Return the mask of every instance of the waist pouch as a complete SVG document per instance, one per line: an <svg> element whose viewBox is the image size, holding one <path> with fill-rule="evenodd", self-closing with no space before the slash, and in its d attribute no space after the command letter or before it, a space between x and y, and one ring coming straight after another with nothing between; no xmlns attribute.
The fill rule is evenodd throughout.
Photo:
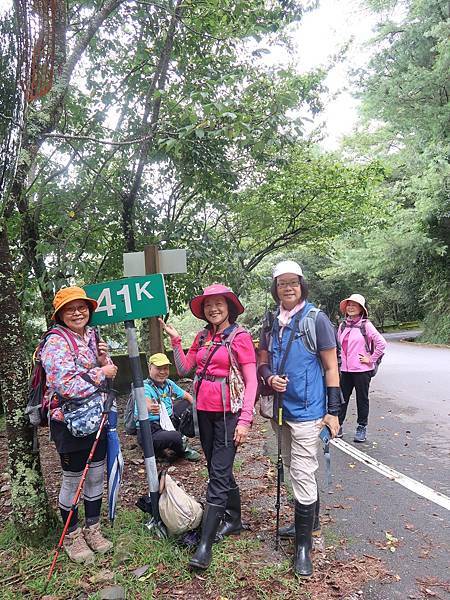
<svg viewBox="0 0 450 600"><path fill-rule="evenodd" d="M64 421L70 433L76 437L86 437L98 431L102 417L103 408L104 402L103 393L96 392L87 398L81 399L74 399L64 402L62 409L64 416Z"/></svg>

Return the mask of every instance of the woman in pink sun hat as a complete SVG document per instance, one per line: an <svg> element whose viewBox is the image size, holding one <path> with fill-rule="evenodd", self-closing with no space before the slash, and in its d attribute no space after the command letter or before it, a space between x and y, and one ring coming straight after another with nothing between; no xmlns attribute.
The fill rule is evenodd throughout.
<svg viewBox="0 0 450 600"><path fill-rule="evenodd" d="M205 569L211 564L213 542L227 535L240 533L242 529L240 491L233 474L233 465L237 447L246 441L252 421L257 386L256 359L255 351L250 334L236 323L237 317L244 312L244 307L231 289L221 284L214 284L205 288L203 293L193 298L190 303L191 312L199 319L208 323L198 334L186 355L182 348L181 338L175 328L160 321L165 331L170 337L178 373L183 376L195 369L194 388L194 420L197 413L200 440L207 460L209 479L202 525L201 539L196 551L189 564L192 568ZM243 389L230 384L230 376L233 366L237 367L243 382Z"/></svg>
<svg viewBox="0 0 450 600"><path fill-rule="evenodd" d="M345 322L338 328L338 339L341 346L341 372L340 383L344 400L339 417L340 428L338 437L343 437L342 426L345 420L349 401L354 388L356 391L357 415L357 426L353 442L362 443L366 441L369 410L369 390L371 378L374 374L377 363L384 353L386 345L385 340L368 318L368 312L365 299L361 294L354 293L340 302L339 309L345 316Z"/></svg>

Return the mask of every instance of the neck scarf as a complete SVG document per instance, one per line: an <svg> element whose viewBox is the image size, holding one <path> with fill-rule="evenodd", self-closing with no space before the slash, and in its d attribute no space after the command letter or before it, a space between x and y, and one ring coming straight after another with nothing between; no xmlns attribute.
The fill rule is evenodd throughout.
<svg viewBox="0 0 450 600"><path fill-rule="evenodd" d="M362 319L363 318L362 315L360 315L356 317L346 317L345 322L346 327L351 327L360 326L360 322Z"/></svg>
<svg viewBox="0 0 450 600"><path fill-rule="evenodd" d="M305 300L303 300L292 309L290 310L284 309L280 304L280 309L278 317L277 317L279 322L280 328L283 328L290 323L292 317L302 309L305 305Z"/></svg>

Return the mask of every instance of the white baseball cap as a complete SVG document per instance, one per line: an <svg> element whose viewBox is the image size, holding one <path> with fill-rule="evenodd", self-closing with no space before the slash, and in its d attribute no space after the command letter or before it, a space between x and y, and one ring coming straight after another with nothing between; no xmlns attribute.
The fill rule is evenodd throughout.
<svg viewBox="0 0 450 600"><path fill-rule="evenodd" d="M283 274L292 273L302 277L303 275L302 269L298 263L292 260L285 260L276 264L273 270L273 274L272 275L273 279Z"/></svg>

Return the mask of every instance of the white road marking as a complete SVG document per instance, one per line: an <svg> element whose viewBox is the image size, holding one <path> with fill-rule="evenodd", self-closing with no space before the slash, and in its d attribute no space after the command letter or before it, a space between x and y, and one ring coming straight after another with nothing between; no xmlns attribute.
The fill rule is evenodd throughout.
<svg viewBox="0 0 450 600"><path fill-rule="evenodd" d="M357 449L341 439L331 440L331 444L338 448L358 461L367 465L374 470L400 485L450 511L450 498L447 496L403 474L373 458L367 454Z"/></svg>

